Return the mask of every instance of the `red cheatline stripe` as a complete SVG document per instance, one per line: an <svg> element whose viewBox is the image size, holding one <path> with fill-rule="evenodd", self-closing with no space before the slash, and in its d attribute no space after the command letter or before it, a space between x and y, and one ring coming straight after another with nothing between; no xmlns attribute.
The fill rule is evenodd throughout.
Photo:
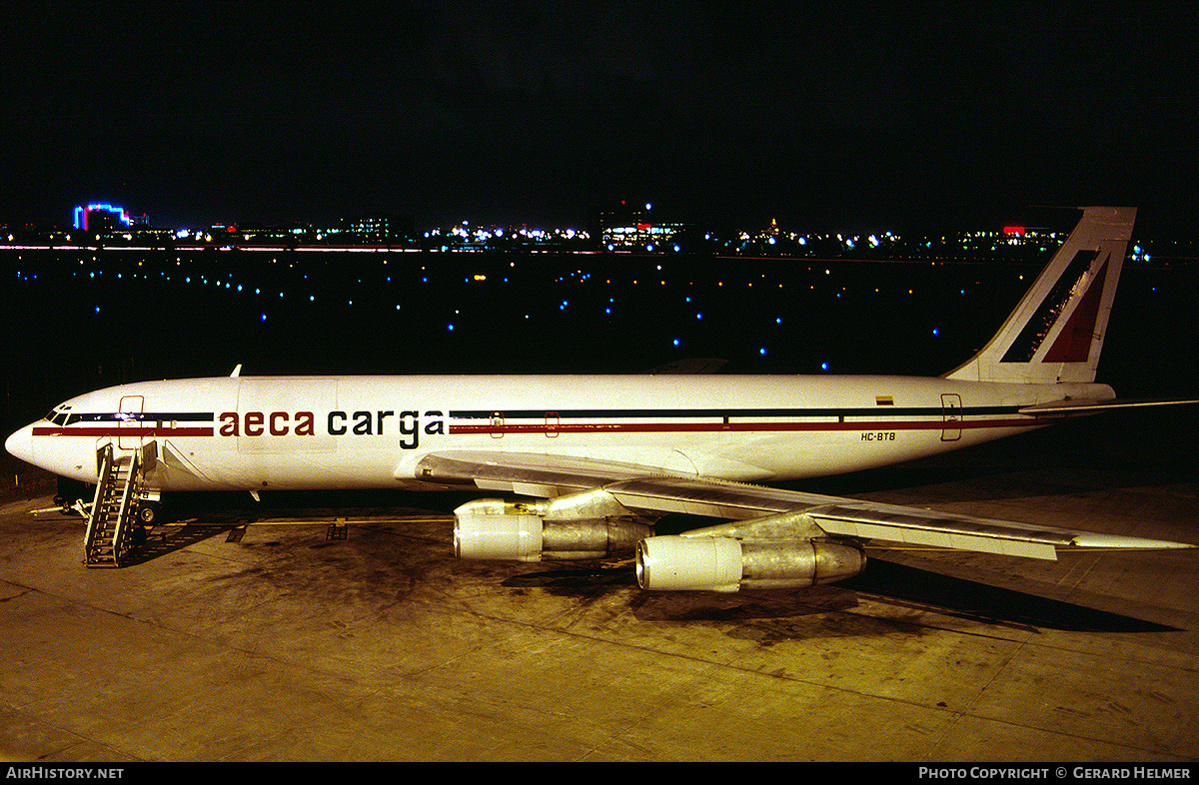
<svg viewBox="0 0 1199 785"><path fill-rule="evenodd" d="M761 431L876 431L899 430L963 430L972 429L1026 427L1047 424L1043 420L1032 418L952 421L901 421L774 423L601 423L550 425L543 424L495 425L449 425L449 434L587 433L646 432L738 432Z"/></svg>
<svg viewBox="0 0 1199 785"><path fill-rule="evenodd" d="M594 433L743 432L847 431L928 430L967 430L997 428L1017 428L1043 425L1047 422L1037 418L1001 419L953 421L893 421L776 423L594 423L548 425L544 424L484 425L449 425L449 434ZM214 435L213 427L165 427L145 428L114 426L91 427L34 427L33 436L120 437L168 436L183 437L210 437Z"/></svg>

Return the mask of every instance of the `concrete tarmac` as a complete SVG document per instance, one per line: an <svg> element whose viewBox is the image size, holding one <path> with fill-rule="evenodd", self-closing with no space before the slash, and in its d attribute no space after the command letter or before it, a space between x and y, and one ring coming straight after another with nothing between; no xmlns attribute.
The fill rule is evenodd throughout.
<svg viewBox="0 0 1199 785"><path fill-rule="evenodd" d="M868 572L848 582L806 590L730 595L644 593L636 586L631 565L469 563L451 557L450 500L418 494L385 509L341 506L336 509L262 507L259 518L370 517L375 522L349 524L346 540L326 540L327 525L250 525L237 543L227 533L253 507L211 508L186 527L162 527L137 563L117 570L83 568L81 520L29 514L48 498L9 501L0 514L0 758L43 762L124 761L1195 761L1199 750L1199 551L1063 554L1055 563L956 553L870 551ZM1106 416L1099 427L1074 424L902 468L831 479L815 490L1049 524L1199 543L1199 474L1189 453L1197 411Z"/></svg>

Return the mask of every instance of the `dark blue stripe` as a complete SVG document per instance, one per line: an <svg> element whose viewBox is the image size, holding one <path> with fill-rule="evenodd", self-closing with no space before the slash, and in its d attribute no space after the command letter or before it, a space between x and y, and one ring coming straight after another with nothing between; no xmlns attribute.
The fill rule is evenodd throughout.
<svg viewBox="0 0 1199 785"><path fill-rule="evenodd" d="M72 424L80 422L109 422L142 421L212 422L214 418L214 412L102 412L98 413L68 413L66 424Z"/></svg>
<svg viewBox="0 0 1199 785"><path fill-rule="evenodd" d="M552 408L511 410L466 410L450 411L449 418L462 420L479 419L488 420L495 414L514 419L530 419L543 418L550 413L562 418L594 419L601 418L662 419L681 418L761 418L780 417L803 418L830 417L941 417L947 410L940 407L899 408L888 404L867 408L814 408L720 409L556 409ZM985 407L968 407L948 410L966 416L991 416L1018 413L1019 406L989 406Z"/></svg>

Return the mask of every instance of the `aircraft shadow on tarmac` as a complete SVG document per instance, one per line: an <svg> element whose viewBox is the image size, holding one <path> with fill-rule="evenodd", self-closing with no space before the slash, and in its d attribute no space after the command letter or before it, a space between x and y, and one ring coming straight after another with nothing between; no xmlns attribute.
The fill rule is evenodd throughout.
<svg viewBox="0 0 1199 785"><path fill-rule="evenodd" d="M237 524L230 523L216 524L190 524L183 526L160 527L150 532L143 543L130 552L122 562L122 566L132 566L142 564L187 547L224 532L237 528Z"/></svg>
<svg viewBox="0 0 1199 785"><path fill-rule="evenodd" d="M903 631L918 633L929 624L918 620L920 612L926 611L974 622L1032 631L1043 629L1082 632L1113 633L1178 631L1178 628L1050 598L948 576L872 557L864 574L835 584L785 591L720 594L705 592L646 592L635 595L634 612L642 621L738 621L752 623L831 613L841 617L827 623L837 627L836 635L858 634L869 635ZM630 563L597 565L576 564L514 576L501 583L506 588L539 588L551 593L581 598L603 592L605 587L626 586L636 583ZM869 616L856 610L864 597L900 609L894 617ZM813 629L796 629L794 637L812 637Z"/></svg>
<svg viewBox="0 0 1199 785"><path fill-rule="evenodd" d="M1104 633L1169 632L1179 628L1024 592L968 580L889 561L872 555L862 575L833 584L802 589L726 594L707 592L635 592L630 605L640 621L675 622L731 622L770 627L774 639L886 634L896 632L919 634L934 627L921 619L921 613L929 612L977 623L1033 631L1040 629ZM599 599L612 589L636 586L632 559L617 561L562 563L543 562L544 569L511 575L498 584L506 589L540 589L548 593L583 601ZM222 533L236 531L245 520L161 527L152 531L144 543L129 554L124 564L130 566L145 563ZM894 607L897 613L886 616L858 611L862 598Z"/></svg>
<svg viewBox="0 0 1199 785"><path fill-rule="evenodd" d="M942 574L890 561L872 554L862 575L833 584L793 590L723 594L704 592L638 592L633 595L633 612L642 621L711 621L771 625L782 638L882 634L888 632L919 632L933 628L919 618L926 611L978 623L1026 630L1047 629L1082 632L1166 632L1176 628L1115 613ZM637 584L631 559L596 562L541 562L542 569L514 573L500 581L500 586L511 589L535 588L579 601L597 600L613 589L627 589ZM143 563L254 521L242 502L225 505L205 505L204 518L211 523L159 528L127 559L129 564ZM659 533L677 533L707 522L694 516L670 515L658 522ZM886 617L857 610L864 599L891 606L897 612ZM252 505L254 513L276 512L304 500L284 495L278 504ZM395 507L396 499L385 496L371 500L383 507ZM795 620L823 615L829 616L818 623L802 624ZM430 496L446 510L447 496ZM454 504L478 494L465 494L449 501ZM961 470L985 477L991 470Z"/></svg>
<svg viewBox="0 0 1199 785"><path fill-rule="evenodd" d="M844 587L896 605L931 609L943 614L974 621L1026 628L1041 628L1081 632L1153 632L1180 631L1177 628L1063 601L941 574L872 557L864 573L839 584Z"/></svg>

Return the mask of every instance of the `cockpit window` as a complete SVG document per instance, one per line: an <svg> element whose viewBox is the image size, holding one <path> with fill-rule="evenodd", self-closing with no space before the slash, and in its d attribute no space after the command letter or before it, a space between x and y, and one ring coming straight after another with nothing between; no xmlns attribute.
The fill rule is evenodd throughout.
<svg viewBox="0 0 1199 785"><path fill-rule="evenodd" d="M63 407L61 410L57 409L50 412L44 418L57 426L64 426L72 424L83 419L81 415L77 414L72 414L69 407Z"/></svg>
<svg viewBox="0 0 1199 785"><path fill-rule="evenodd" d="M64 406L45 414L45 419L58 426L67 426L81 422L107 422L116 421L123 422L133 420L141 421L144 415L140 412L108 412L78 413L72 412L70 406Z"/></svg>

